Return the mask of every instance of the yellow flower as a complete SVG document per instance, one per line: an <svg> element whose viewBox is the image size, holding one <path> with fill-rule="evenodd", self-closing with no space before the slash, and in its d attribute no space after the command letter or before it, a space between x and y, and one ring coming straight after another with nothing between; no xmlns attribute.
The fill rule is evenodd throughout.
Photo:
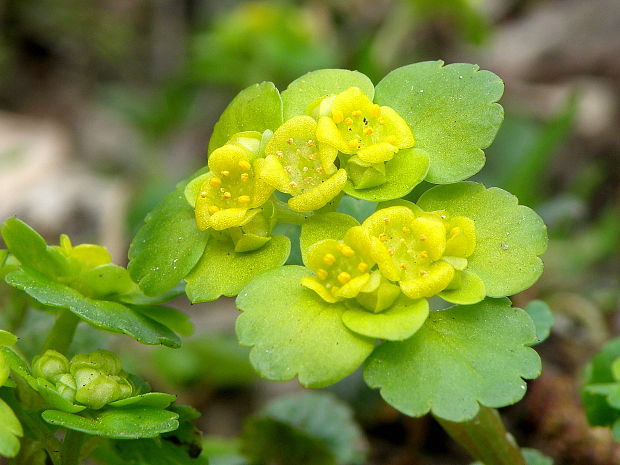
<svg viewBox="0 0 620 465"><path fill-rule="evenodd" d="M316 243L309 250L307 265L314 272L316 276L303 278L300 284L314 291L324 300L331 303L355 297L361 292L371 292L379 286L381 279L371 279L371 269L376 264L369 252L370 246L368 236L362 228L358 226L348 230L343 240L327 239Z"/></svg>
<svg viewBox="0 0 620 465"><path fill-rule="evenodd" d="M448 218L446 212L428 212L418 211L414 213L411 209L403 206L396 206L379 210L364 221L362 226L370 236L371 246L371 253L381 272L389 280L398 282L403 293L413 299L432 297L447 289L459 284L460 276L458 271L467 268L467 258L474 252L476 245L476 235L474 221L465 217Z"/></svg>
<svg viewBox="0 0 620 465"><path fill-rule="evenodd" d="M316 210L322 207L339 194L346 182L347 177L344 169L337 169L334 163L338 151L330 150L319 150L319 144L316 137L317 122L309 116L298 116L288 120L276 130L265 149L265 163L260 175L261 179L279 191L291 195L288 204L291 209L297 211L309 211Z"/></svg>
<svg viewBox="0 0 620 465"><path fill-rule="evenodd" d="M336 150L344 154L354 156L360 161L369 165L380 163L391 160L396 152L400 149L412 147L414 143L414 138L410 128L403 118L390 107L374 104L358 87L352 87L336 95L328 97L319 103L318 108L319 115L317 133L317 138L321 144L321 150Z"/></svg>
<svg viewBox="0 0 620 465"><path fill-rule="evenodd" d="M215 230L222 230L247 224L260 212L259 208L268 200L274 189L260 179L260 173L265 160L256 158L253 152L248 149L247 141L252 142L252 138L237 137L227 144L213 151L208 160L209 172L197 178L188 184L185 193L187 199L195 208L196 221L199 229L204 230L211 228Z"/></svg>

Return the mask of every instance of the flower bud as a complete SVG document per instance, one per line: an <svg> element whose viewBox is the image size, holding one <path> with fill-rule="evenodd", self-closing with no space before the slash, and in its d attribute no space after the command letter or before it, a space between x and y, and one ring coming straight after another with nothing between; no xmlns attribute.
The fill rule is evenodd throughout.
<svg viewBox="0 0 620 465"><path fill-rule="evenodd" d="M46 380L53 381L59 376L69 372L69 363L66 357L58 352L53 350L47 350L47 351L33 360L33 370L34 376L46 379Z"/></svg>
<svg viewBox="0 0 620 465"><path fill-rule="evenodd" d="M73 357L71 361L71 372L75 375L74 371L83 368L90 368L111 375L115 375L119 373L122 367L120 359L112 352L104 350L99 350L86 354L79 354Z"/></svg>
<svg viewBox="0 0 620 465"><path fill-rule="evenodd" d="M55 384L55 389L61 397L71 402L75 401L76 385L75 380L70 374L66 373L59 376Z"/></svg>

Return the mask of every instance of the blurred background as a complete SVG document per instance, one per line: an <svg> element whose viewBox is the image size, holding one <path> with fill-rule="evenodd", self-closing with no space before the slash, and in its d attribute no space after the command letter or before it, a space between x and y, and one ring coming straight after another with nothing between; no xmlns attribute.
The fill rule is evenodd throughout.
<svg viewBox="0 0 620 465"><path fill-rule="evenodd" d="M544 258L547 270L537 285L513 300L521 307L535 297L549 303L556 320L551 337L538 348L544 362L543 376L531 383L524 401L502 412L520 444L541 449L559 464L618 464L620 451L607 430L588 427L579 403L578 391L584 364L603 343L620 332L620 6L619 0L325 0L248 2L203 0L0 0L0 222L14 214L27 221L55 244L61 231L71 235L75 243L92 242L107 246L117 263L125 264L128 244L147 212L180 180L206 163L206 148L214 122L236 92L255 82L272 81L281 89L302 73L319 68L340 67L364 71L376 83L394 67L426 59L476 63L504 78L506 120L493 145L487 151L488 163L475 180L510 190L525 204L539 211L549 227L550 247ZM169 390L204 413L199 422L215 465L235 464L235 440L248 416L273 396L300 389L296 384L259 382L248 363L246 351L237 345L233 330L235 311L229 299L190 307L182 299L174 304L189 311L197 331L179 350L138 347L124 338L103 336L82 326L75 349L82 351L108 346L122 353L126 365L162 390ZM408 419L388 406L355 375L330 389L351 405L366 434L370 465L465 464L469 461L430 418ZM40 313L19 313L20 299L4 286L0 291L0 325L31 338L33 351L39 348L38 330L50 324Z"/></svg>

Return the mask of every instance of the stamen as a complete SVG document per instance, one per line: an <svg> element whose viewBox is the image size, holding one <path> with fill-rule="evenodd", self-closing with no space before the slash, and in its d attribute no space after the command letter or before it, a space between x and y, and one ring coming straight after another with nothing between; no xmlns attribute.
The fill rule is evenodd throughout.
<svg viewBox="0 0 620 465"><path fill-rule="evenodd" d="M323 262L328 266L330 266L334 264L336 260L336 258L333 254L329 253L326 253L323 258Z"/></svg>
<svg viewBox="0 0 620 465"><path fill-rule="evenodd" d="M428 271L424 270L420 270L419 273L420 276L423 277L429 274Z"/></svg>
<svg viewBox="0 0 620 465"><path fill-rule="evenodd" d="M339 124L343 121L344 117L343 112L339 110L333 110L332 113L332 118L334 122L334 123Z"/></svg>
<svg viewBox="0 0 620 465"><path fill-rule="evenodd" d="M347 257L351 257L355 255L355 251L349 246L345 244L342 243L337 245L339 250L342 254L343 255Z"/></svg>
<svg viewBox="0 0 620 465"><path fill-rule="evenodd" d="M354 148L358 147L359 143L358 139L356 138L352 139L351 138L348 142L348 146L352 148Z"/></svg>
<svg viewBox="0 0 620 465"><path fill-rule="evenodd" d="M358 117L362 116L362 112L359 110L356 110L352 111L351 115L354 117Z"/></svg>
<svg viewBox="0 0 620 465"><path fill-rule="evenodd" d="M251 165L248 161L244 160L240 160L238 164L240 169L244 171L246 171L250 170L251 166Z"/></svg>
<svg viewBox="0 0 620 465"><path fill-rule="evenodd" d="M321 167L317 167L316 169L315 167L315 171L318 173L323 173L324 171L325 170Z"/></svg>
<svg viewBox="0 0 620 465"><path fill-rule="evenodd" d="M306 144L308 148L309 147L313 147L315 144L316 143L312 140L308 140Z"/></svg>
<svg viewBox="0 0 620 465"><path fill-rule="evenodd" d="M364 262L360 262L357 267L358 271L359 271L362 273L366 272L368 268L368 264Z"/></svg>
<svg viewBox="0 0 620 465"><path fill-rule="evenodd" d="M370 127L368 127L363 131L365 135L371 135L373 133L373 129Z"/></svg>
<svg viewBox="0 0 620 465"><path fill-rule="evenodd" d="M349 117L347 117L344 121L347 126L352 126L353 124L353 119Z"/></svg>
<svg viewBox="0 0 620 465"><path fill-rule="evenodd" d="M219 188L221 186L222 182L220 178L214 177L209 180L209 185L215 188Z"/></svg>
<svg viewBox="0 0 620 465"><path fill-rule="evenodd" d="M322 280L323 280L327 279L328 275L328 273L327 271L323 269L319 269L316 273L318 278Z"/></svg>
<svg viewBox="0 0 620 465"><path fill-rule="evenodd" d="M297 187L297 183L295 181L291 181L290 183L289 181L289 186L294 189Z"/></svg>
<svg viewBox="0 0 620 465"><path fill-rule="evenodd" d="M381 242L385 242L388 238L387 234L383 233L379 234L379 239Z"/></svg>
<svg viewBox="0 0 620 465"><path fill-rule="evenodd" d="M338 274L337 278L340 283L344 285L345 284L351 280L351 276L349 273L345 272L342 272Z"/></svg>
<svg viewBox="0 0 620 465"><path fill-rule="evenodd" d="M245 204L249 203L251 199L250 196L246 195L243 195L238 197L238 202L241 204Z"/></svg>
<svg viewBox="0 0 620 465"><path fill-rule="evenodd" d="M390 219L388 217L384 217L386 218L383 218L383 220L385 224L389 224L390 223Z"/></svg>
<svg viewBox="0 0 620 465"><path fill-rule="evenodd" d="M389 249L388 252L390 256L394 256L395 254L395 250L393 249Z"/></svg>
<svg viewBox="0 0 620 465"><path fill-rule="evenodd" d="M390 144L395 144L397 141L397 137L393 135L391 135L387 137L386 136L385 141Z"/></svg>
<svg viewBox="0 0 620 465"><path fill-rule="evenodd" d="M311 177L306 177L304 180L305 182L309 184L313 182L313 178Z"/></svg>
<svg viewBox="0 0 620 465"><path fill-rule="evenodd" d="M240 174L241 181L245 182L249 180L249 174L247 173L241 173L241 176Z"/></svg>
<svg viewBox="0 0 620 465"><path fill-rule="evenodd" d="M407 270L408 266L408 264L406 263L401 263L400 265L400 269L404 271Z"/></svg>
<svg viewBox="0 0 620 465"><path fill-rule="evenodd" d="M278 151L277 150L276 155L278 158L282 158L284 156L284 152L280 151Z"/></svg>
<svg viewBox="0 0 620 465"><path fill-rule="evenodd" d="M289 138L288 137L287 142L289 145L293 145L294 144L294 140L293 138Z"/></svg>
<svg viewBox="0 0 620 465"><path fill-rule="evenodd" d="M211 216L220 210L220 208L214 205L208 207L208 212Z"/></svg>
<svg viewBox="0 0 620 465"><path fill-rule="evenodd" d="M402 232L406 234L410 232L410 229L408 227L404 226L402 229Z"/></svg>
<svg viewBox="0 0 620 465"><path fill-rule="evenodd" d="M223 193L223 198L228 199L230 199L232 196L233 195L229 192L227 191Z"/></svg>
<svg viewBox="0 0 620 465"><path fill-rule="evenodd" d="M422 251L420 252L419 253L419 257L424 259L428 258L428 254L427 251Z"/></svg>
<svg viewBox="0 0 620 465"><path fill-rule="evenodd" d="M230 175L230 171L226 170L222 170L220 174L224 177L228 177Z"/></svg>
<svg viewBox="0 0 620 465"><path fill-rule="evenodd" d="M460 233L461 231L462 230L458 227L455 227L451 229L450 234L452 236L454 236Z"/></svg>
<svg viewBox="0 0 620 465"><path fill-rule="evenodd" d="M206 198L208 194L206 191L202 191L201 193L200 191L200 197L202 198Z"/></svg>
<svg viewBox="0 0 620 465"><path fill-rule="evenodd" d="M420 234L419 236L419 240L421 241L425 241L427 240L427 236L423 234Z"/></svg>

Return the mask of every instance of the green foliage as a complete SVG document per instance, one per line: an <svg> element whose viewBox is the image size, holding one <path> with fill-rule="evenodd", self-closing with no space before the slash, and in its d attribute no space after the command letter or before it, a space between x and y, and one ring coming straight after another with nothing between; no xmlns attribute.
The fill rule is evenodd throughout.
<svg viewBox="0 0 620 465"><path fill-rule="evenodd" d="M9 457L15 457L18 453L20 449L20 439L24 433L21 424L10 407L0 398L0 456Z"/></svg>
<svg viewBox="0 0 620 465"><path fill-rule="evenodd" d="M56 410L47 410L42 413L43 420L52 425L58 426L92 435L117 439L128 439L151 438L167 432L176 430L179 426L177 414L171 411L147 407L130 407L119 409L103 410L84 416Z"/></svg>
<svg viewBox="0 0 620 465"><path fill-rule="evenodd" d="M340 318L346 308L329 304L300 285L300 278L311 275L306 269L296 266L286 266L264 273L248 284L240 293L237 299L237 305L243 312L237 320L236 329L240 344L251 347L250 360L257 371L263 376L271 380L286 381L298 376L300 384L309 387L320 387L334 383L355 371L374 348L374 340L350 332Z"/></svg>
<svg viewBox="0 0 620 465"><path fill-rule="evenodd" d="M538 340L536 344L543 342L547 339L554 321L553 315L548 305L544 301L538 300L533 300L524 309L530 316L534 322L536 330L536 336Z"/></svg>
<svg viewBox="0 0 620 465"><path fill-rule="evenodd" d="M537 377L541 369L540 359L534 350L527 346L536 341L534 324L523 310L511 307L507 299L498 300L488 299L478 304L469 306L456 306L444 311L432 312L422 328L406 341L385 343L378 347L369 358L364 371L365 380L371 387L380 388L382 397L400 411L412 416L421 416L430 411L438 417L457 422L472 419L478 412L479 404L494 408L512 404L521 399L525 393L526 385L522 378L529 379Z"/></svg>
<svg viewBox="0 0 620 465"><path fill-rule="evenodd" d="M186 292L191 302L202 302L215 300L222 296L236 296L243 287L255 277L268 270L284 264L290 253L290 241L285 236L274 236L267 244L258 250L247 252L235 252L232 242L226 242L213 239L208 242L204 255L193 270L185 279L187 283Z"/></svg>
<svg viewBox="0 0 620 465"><path fill-rule="evenodd" d="M452 64L444 66L442 61L415 63L390 72L376 87L376 102L394 108L411 125L416 141L416 147L428 153L430 164L427 180L436 183L449 183L466 179L479 171L485 163L483 149L490 145L503 119L503 108L497 103L503 92L503 83L496 75L487 71L479 71L478 66L467 64Z"/></svg>
<svg viewBox="0 0 620 465"><path fill-rule="evenodd" d="M240 92L231 102L222 114L214 127L209 144L208 153L226 144L234 134L247 131L257 131L261 133L266 130L274 131L283 123L282 110L282 101L278 90L271 82L265 82L253 85Z"/></svg>
<svg viewBox="0 0 620 465"><path fill-rule="evenodd" d="M343 465L363 463L362 435L360 430L353 420L350 409L329 394L318 392L306 392L308 393L290 395L273 401L248 421L241 439L241 450L250 459L250 463L269 463L275 465L302 464L313 465Z"/></svg>
<svg viewBox="0 0 620 465"><path fill-rule="evenodd" d="M144 226L140 229L131 244L129 251L129 262L128 269L132 277L147 295L157 295L169 290L179 283L194 267L204 252L208 237L208 233L197 229L193 209L188 205L182 190L178 189L171 193L146 217Z"/></svg>

